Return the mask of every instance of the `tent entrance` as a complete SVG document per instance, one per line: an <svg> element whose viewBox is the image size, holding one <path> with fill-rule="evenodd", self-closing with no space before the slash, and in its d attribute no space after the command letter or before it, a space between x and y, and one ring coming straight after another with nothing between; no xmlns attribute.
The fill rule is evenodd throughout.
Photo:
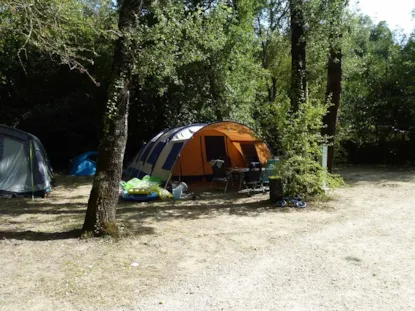
<svg viewBox="0 0 415 311"><path fill-rule="evenodd" d="M227 154L225 142L225 137L223 136L205 136L205 140L206 160L209 161L215 159L216 159L227 156Z"/></svg>
<svg viewBox="0 0 415 311"><path fill-rule="evenodd" d="M256 147L254 143L240 143L240 145L248 168L251 162L259 162L259 158L257 152Z"/></svg>

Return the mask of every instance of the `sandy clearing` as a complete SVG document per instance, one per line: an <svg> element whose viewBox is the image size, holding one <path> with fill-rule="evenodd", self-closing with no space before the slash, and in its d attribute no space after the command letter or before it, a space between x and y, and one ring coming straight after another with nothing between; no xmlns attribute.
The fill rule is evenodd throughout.
<svg viewBox="0 0 415 311"><path fill-rule="evenodd" d="M357 310L409 310L415 307L415 233L413 224L415 220L415 172L399 170L387 171L382 169L350 168L342 172L349 186L335 191L334 200L317 206L313 204L305 210L281 210L268 206L266 194L234 200L232 196L171 204L166 203L142 204L121 204L118 213L120 221L131 235L117 242L109 240L79 241L71 230L81 226L91 180L67 180L48 200L0 200L0 264L0 310ZM138 267L130 266L137 261Z"/></svg>

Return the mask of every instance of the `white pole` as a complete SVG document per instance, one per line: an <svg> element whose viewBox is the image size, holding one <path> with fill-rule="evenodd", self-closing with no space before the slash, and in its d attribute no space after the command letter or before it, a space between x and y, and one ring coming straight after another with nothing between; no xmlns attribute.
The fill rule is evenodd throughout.
<svg viewBox="0 0 415 311"><path fill-rule="evenodd" d="M326 171L327 169L328 150L328 146L323 146L322 153L322 165L323 171ZM326 182L326 174L324 174L323 177L323 188L325 191L328 190Z"/></svg>

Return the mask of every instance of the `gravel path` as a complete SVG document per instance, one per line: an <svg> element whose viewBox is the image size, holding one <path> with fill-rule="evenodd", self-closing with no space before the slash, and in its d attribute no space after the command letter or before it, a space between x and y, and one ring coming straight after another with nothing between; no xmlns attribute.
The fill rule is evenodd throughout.
<svg viewBox="0 0 415 311"><path fill-rule="evenodd" d="M384 177L366 175L367 180L358 181L362 174L353 174L349 176L355 183L352 187L339 190L336 201L332 203L336 209L336 218L315 225L307 218L304 226L282 238L277 238L272 246L248 253L236 253L230 256L228 260L213 264L205 269L174 280L145 301L140 301L138 310L354 310L415 310L415 191L414 175L408 174L384 173Z"/></svg>

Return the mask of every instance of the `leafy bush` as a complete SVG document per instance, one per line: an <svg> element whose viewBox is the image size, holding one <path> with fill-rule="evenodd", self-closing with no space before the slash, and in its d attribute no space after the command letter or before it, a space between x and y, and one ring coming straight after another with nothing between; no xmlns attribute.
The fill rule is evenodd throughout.
<svg viewBox="0 0 415 311"><path fill-rule="evenodd" d="M321 165L322 147L328 141L321 135L322 117L326 113L327 105L316 102L308 101L302 105L298 111L293 114L290 110L290 105L288 100L276 106L276 122L279 138L279 148L283 153L280 164L280 174L283 181L285 195L298 195L304 198L321 194L324 192L323 185L324 178L328 187L333 188L339 186L342 182L341 178L324 170Z"/></svg>

